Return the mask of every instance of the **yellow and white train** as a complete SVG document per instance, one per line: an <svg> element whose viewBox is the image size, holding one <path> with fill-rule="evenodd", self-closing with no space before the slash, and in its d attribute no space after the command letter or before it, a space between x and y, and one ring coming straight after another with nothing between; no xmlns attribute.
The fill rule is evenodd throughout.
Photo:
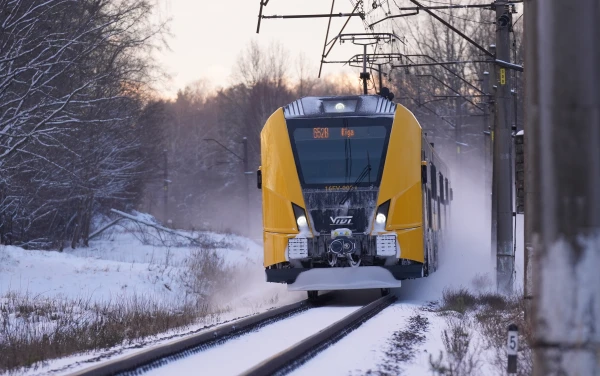
<svg viewBox="0 0 600 376"><path fill-rule="evenodd" d="M420 125L409 110L380 96L365 95L337 97L305 97L277 110L267 121L261 133L261 165L258 171L258 187L262 189L263 208L264 262L268 282L288 283L288 290L308 291L309 298L315 298L320 290L381 288L384 295L392 288L400 286L401 280L424 277L436 270L443 231L448 226L449 210L452 192L448 169L427 141Z"/></svg>

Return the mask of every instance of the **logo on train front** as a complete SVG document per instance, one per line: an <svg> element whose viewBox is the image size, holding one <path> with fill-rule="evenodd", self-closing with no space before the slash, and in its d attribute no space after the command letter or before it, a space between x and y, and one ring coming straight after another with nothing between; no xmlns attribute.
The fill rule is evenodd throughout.
<svg viewBox="0 0 600 376"><path fill-rule="evenodd" d="M330 217L330 219L333 225L347 225L352 224L352 220L353 216L339 216L335 217Z"/></svg>

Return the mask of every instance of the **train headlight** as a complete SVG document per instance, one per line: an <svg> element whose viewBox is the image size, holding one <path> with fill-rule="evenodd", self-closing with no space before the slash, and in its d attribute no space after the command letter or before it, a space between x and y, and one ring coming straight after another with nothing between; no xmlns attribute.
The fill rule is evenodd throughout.
<svg viewBox="0 0 600 376"><path fill-rule="evenodd" d="M339 98L333 97L335 98L330 98L322 100L322 111L325 113L348 113L355 112L358 104L358 99Z"/></svg>
<svg viewBox="0 0 600 376"><path fill-rule="evenodd" d="M295 219L298 226L298 230L306 235L310 233L306 212L304 209L297 205L292 203L292 207Z"/></svg>
<svg viewBox="0 0 600 376"><path fill-rule="evenodd" d="M378 232L384 232L385 230L387 219L390 204L390 200L388 200L381 204L377 209L375 219L373 226L373 231Z"/></svg>
<svg viewBox="0 0 600 376"><path fill-rule="evenodd" d="M297 223L300 229L301 228L307 228L307 220L305 216L304 215L297 217Z"/></svg>

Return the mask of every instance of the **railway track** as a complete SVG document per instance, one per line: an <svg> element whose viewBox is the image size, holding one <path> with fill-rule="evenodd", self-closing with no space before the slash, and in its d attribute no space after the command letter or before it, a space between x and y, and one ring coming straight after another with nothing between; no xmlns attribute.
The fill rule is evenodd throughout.
<svg viewBox="0 0 600 376"><path fill-rule="evenodd" d="M320 296L318 300L313 302L306 300L275 309L228 324L172 342L158 346L118 359L100 364L71 374L73 376L138 375L150 371L213 347L221 345L230 340L291 317L313 308L324 306L332 297L330 293ZM336 342L357 327L391 304L396 298L389 294L358 309L327 327L263 361L242 374L247 375L261 375L284 374L296 368L332 344Z"/></svg>
<svg viewBox="0 0 600 376"><path fill-rule="evenodd" d="M371 318L394 302L397 298L391 294L380 298L372 302L348 315L324 329L267 359L241 375L246 376L284 375L300 366L325 349L341 339L363 323Z"/></svg>

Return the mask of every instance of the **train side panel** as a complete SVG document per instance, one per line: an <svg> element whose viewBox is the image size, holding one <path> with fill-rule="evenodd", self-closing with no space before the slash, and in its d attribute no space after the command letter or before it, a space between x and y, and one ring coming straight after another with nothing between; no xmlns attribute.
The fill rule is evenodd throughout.
<svg viewBox="0 0 600 376"><path fill-rule="evenodd" d="M304 201L284 117L283 110L279 109L268 119L261 133L261 162L264 236L264 267L286 261L285 251L288 239L299 233L292 207L292 203L305 208Z"/></svg>
<svg viewBox="0 0 600 376"><path fill-rule="evenodd" d="M413 114L401 105L397 105L380 189L378 200L378 205L390 200L390 208L385 230L396 232L400 246L401 258L424 263L423 240L423 216L421 170L421 128Z"/></svg>

